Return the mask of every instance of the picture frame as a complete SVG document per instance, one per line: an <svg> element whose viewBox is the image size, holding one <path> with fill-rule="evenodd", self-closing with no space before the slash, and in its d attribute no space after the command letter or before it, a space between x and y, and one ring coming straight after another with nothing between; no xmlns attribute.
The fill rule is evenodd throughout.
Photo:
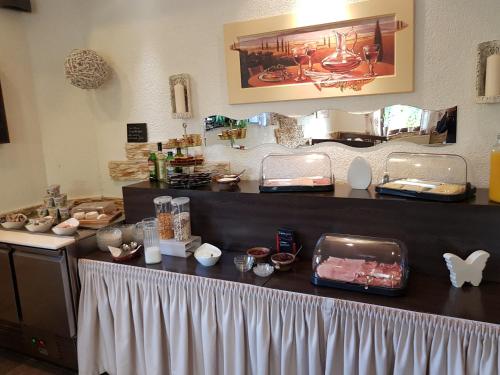
<svg viewBox="0 0 500 375"><path fill-rule="evenodd" d="M229 103L234 104L339 97L347 96L410 92L414 90L414 0L368 0L337 7L335 12L309 12L304 17L299 8L296 13L248 21L224 24L224 43Z"/></svg>
<svg viewBox="0 0 500 375"><path fill-rule="evenodd" d="M6 115L5 108L3 100L2 90L1 83L0 84L0 144L5 143L10 143L9 131L8 131Z"/></svg>

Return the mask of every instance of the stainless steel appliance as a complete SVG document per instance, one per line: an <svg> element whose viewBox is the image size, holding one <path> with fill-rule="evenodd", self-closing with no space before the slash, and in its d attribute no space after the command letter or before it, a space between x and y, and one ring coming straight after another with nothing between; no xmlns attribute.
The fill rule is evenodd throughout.
<svg viewBox="0 0 500 375"><path fill-rule="evenodd" d="M86 231L77 235L75 243L56 249L50 249L5 243L0 243L0 346L19 351L31 356L47 360L66 367L77 369L76 332L76 322L78 297L77 258L95 248L95 236L93 231Z"/></svg>

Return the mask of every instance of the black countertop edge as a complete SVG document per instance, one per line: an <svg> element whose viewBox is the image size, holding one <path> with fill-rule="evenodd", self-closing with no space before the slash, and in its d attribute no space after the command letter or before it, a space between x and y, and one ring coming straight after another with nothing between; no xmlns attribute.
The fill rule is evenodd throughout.
<svg viewBox="0 0 500 375"><path fill-rule="evenodd" d="M270 277L264 278L258 277L251 271L244 273L239 272L235 267L233 261L234 256L242 253L232 252L223 252L223 256L214 267L205 267L199 264L194 257L182 258L162 255L162 263L146 266L143 255L122 264L144 268L168 271L210 278L243 283L275 289L330 298L340 299L424 313L496 324L500 324L500 283L490 282L484 282L478 287L466 285L462 288L456 288L452 286L449 279L443 275L437 276L411 272L405 295L394 297L355 292L332 288L315 286L310 281L312 270L311 262L304 260L297 261L293 269L287 272L275 271ZM98 251L86 255L83 259L110 262L114 261L109 253Z"/></svg>
<svg viewBox="0 0 500 375"><path fill-rule="evenodd" d="M215 183L208 185L191 189L174 188L163 182L147 180L122 187L125 189L141 189L164 190L211 192L272 195L280 196L287 195L303 195L324 198L334 198L357 199L372 201L401 202L421 204L438 204L451 205L480 206L488 206L500 208L500 204L489 200L489 189L477 189L475 197L459 202L440 202L400 197L380 194L375 191L375 185L371 185L367 190L356 190L351 188L349 184L340 182L335 184L334 191L328 192L317 192L263 193L259 192L259 181L251 180L243 180L236 186L227 186Z"/></svg>

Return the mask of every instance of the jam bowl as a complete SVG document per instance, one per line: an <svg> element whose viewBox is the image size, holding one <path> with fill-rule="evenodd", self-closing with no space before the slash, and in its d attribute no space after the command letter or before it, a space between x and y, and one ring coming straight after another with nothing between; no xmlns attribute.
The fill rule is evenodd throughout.
<svg viewBox="0 0 500 375"><path fill-rule="evenodd" d="M253 257L255 261L255 263L261 263L266 262L270 253L270 249L265 247L255 247L248 249L246 253L248 255Z"/></svg>
<svg viewBox="0 0 500 375"><path fill-rule="evenodd" d="M271 261L276 269L280 271L287 271L291 269L295 260L295 255L290 253L278 253L271 256Z"/></svg>

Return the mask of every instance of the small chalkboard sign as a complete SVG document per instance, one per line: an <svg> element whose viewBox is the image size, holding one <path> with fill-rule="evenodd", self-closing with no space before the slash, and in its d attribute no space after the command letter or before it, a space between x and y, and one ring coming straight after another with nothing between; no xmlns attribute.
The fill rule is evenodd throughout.
<svg viewBox="0 0 500 375"><path fill-rule="evenodd" d="M128 124L127 125L127 142L130 143L143 143L148 142L147 129L147 124L145 123L130 123Z"/></svg>

